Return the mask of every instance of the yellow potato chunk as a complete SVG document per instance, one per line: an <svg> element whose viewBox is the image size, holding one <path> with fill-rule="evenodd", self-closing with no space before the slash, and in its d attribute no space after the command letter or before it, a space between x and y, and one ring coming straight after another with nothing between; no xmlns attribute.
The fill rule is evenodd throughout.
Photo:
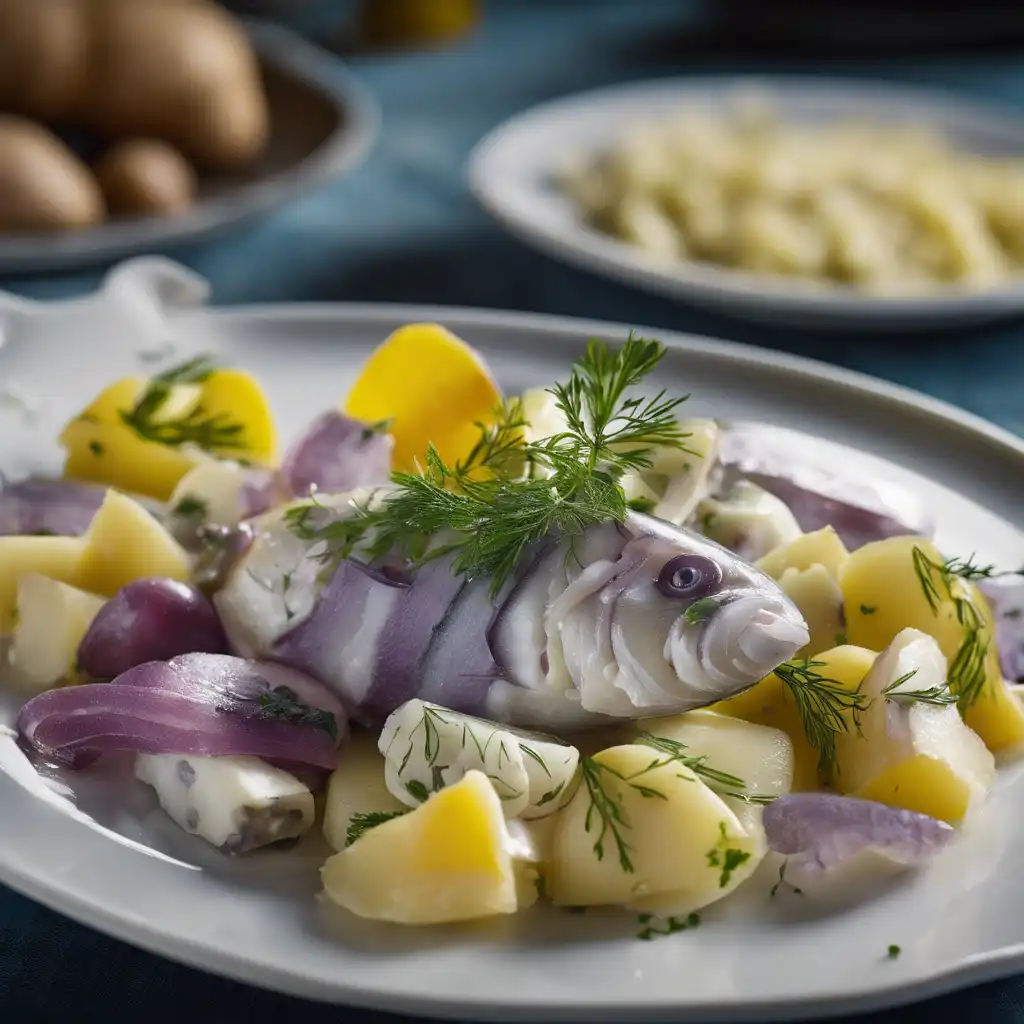
<svg viewBox="0 0 1024 1024"><path fill-rule="evenodd" d="M82 538L39 536L0 537L0 635L9 635L13 630L16 619L17 592L20 578L28 574L37 574L66 583L77 584L79 576L79 567L86 546Z"/></svg>
<svg viewBox="0 0 1024 1024"><path fill-rule="evenodd" d="M460 781L431 795L427 801L407 814L389 820L368 831L352 845L328 859L321 872L326 896L333 902L359 916L370 919L421 925L470 920L501 914L511 914L517 910L516 885L508 835L500 800L484 774L471 769Z"/></svg>
<svg viewBox="0 0 1024 1024"><path fill-rule="evenodd" d="M377 749L376 738L366 733L354 733L340 750L338 765L328 783L322 834L335 852L345 849L348 830L354 816L358 814L405 812L405 806L390 793L385 785L384 758Z"/></svg>
<svg viewBox="0 0 1024 1024"><path fill-rule="evenodd" d="M803 570L790 567L784 570L778 580L779 586L793 601L805 619L810 633L810 641L796 653L798 658L812 658L821 652L835 647L840 642L845 628L842 618L843 597L835 577L822 564L815 564Z"/></svg>
<svg viewBox="0 0 1024 1024"><path fill-rule="evenodd" d="M692 908L707 905L729 892L733 875L757 854L757 844L724 801L678 761L641 744L613 747L596 754L584 769L584 780L569 804L557 814L547 881L548 894L556 905L611 905L648 906L654 897L667 896Z"/></svg>
<svg viewBox="0 0 1024 1024"><path fill-rule="evenodd" d="M79 644L104 603L104 599L63 583L33 573L20 577L17 590L17 617L10 657L13 678L21 687L37 692L50 688L65 680L77 680L77 655Z"/></svg>
<svg viewBox="0 0 1024 1024"><path fill-rule="evenodd" d="M832 527L825 527L817 531L805 534L774 549L757 561L756 566L774 579L779 580L787 569L805 571L816 565L822 565L833 578L837 578L849 554L842 541Z"/></svg>
<svg viewBox="0 0 1024 1024"><path fill-rule="evenodd" d="M808 743L795 702L788 688L776 674L772 673L752 688L737 696L711 706L710 710L758 724L780 729L788 735L793 744L793 792L817 790L822 785L818 770L819 752ZM818 654L813 660L823 663L813 669L819 674L842 685L851 692L857 689L874 662L875 652L849 645L844 645Z"/></svg>
<svg viewBox="0 0 1024 1024"><path fill-rule="evenodd" d="M394 466L400 470L412 470L424 457L429 442L433 442L443 459L451 465L466 456L480 436L476 422L491 422L502 395L488 368L472 348L437 323L408 324L395 331L371 354L345 402L345 414L368 423L391 420L390 432L395 439Z"/></svg>
<svg viewBox="0 0 1024 1024"><path fill-rule="evenodd" d="M83 539L84 549L77 567L75 582L81 588L110 597L127 583L146 576L163 576L187 583L190 577L189 556L151 514L135 501L110 489Z"/></svg>
<svg viewBox="0 0 1024 1024"><path fill-rule="evenodd" d="M903 628L915 628L935 638L951 666L964 639L964 629L958 620L955 600L949 596L938 571L930 572L937 592L935 610L930 605L920 576L929 572L919 559L915 569L915 547L932 563L940 565L945 561L929 539L918 537L896 537L867 545L852 554L839 575L847 617L847 635L850 642L882 650ZM986 682L976 702L966 711L965 720L993 752L1013 752L1024 746L1024 707L1008 689L1000 671L992 636L992 613L987 601L974 585L955 578L952 585L953 597L970 598L985 624L980 641L990 646L986 659Z"/></svg>
<svg viewBox="0 0 1024 1024"><path fill-rule="evenodd" d="M167 501L180 480L197 463L197 453L188 448L147 439L124 422L124 416L133 410L151 383L144 377L130 377L119 380L103 391L83 412L66 426L59 439L66 452L65 475L72 479L105 483L126 491ZM210 454L272 465L277 457L277 436L270 408L263 390L251 375L238 370L218 369L197 384L174 384L151 418L155 424L169 424L190 416L203 421L216 418L220 424L240 424L241 430L231 439L238 443L209 449Z"/></svg>

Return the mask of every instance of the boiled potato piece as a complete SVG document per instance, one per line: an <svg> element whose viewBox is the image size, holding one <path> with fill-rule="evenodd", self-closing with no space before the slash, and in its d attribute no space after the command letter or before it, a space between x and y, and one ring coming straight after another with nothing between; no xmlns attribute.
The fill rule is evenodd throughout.
<svg viewBox="0 0 1024 1024"><path fill-rule="evenodd" d="M844 631L843 612L843 594L833 575L822 564L815 564L803 570L790 567L785 569L777 580L780 587L793 601L805 619L810 633L810 640L796 655L802 658L813 658L821 652L841 644Z"/></svg>
<svg viewBox="0 0 1024 1024"><path fill-rule="evenodd" d="M19 578L17 590L17 613L13 639L9 656L15 681L25 688L40 692L77 676L77 652L81 641L96 615L105 602L103 598L32 572Z"/></svg>
<svg viewBox="0 0 1024 1024"><path fill-rule="evenodd" d="M188 555L151 514L134 500L110 489L83 539L84 549L77 567L76 583L85 589L102 595L113 596L122 586L136 579L151 576L161 576L184 582L190 580L190 565Z"/></svg>
<svg viewBox="0 0 1024 1024"><path fill-rule="evenodd" d="M372 736L365 733L353 733L339 752L339 762L328 783L323 829L325 839L336 852L346 848L348 831L354 814L401 813L408 809L391 794L386 787L384 771L385 763Z"/></svg>
<svg viewBox="0 0 1024 1024"><path fill-rule="evenodd" d="M142 377L129 377L115 382L98 395L63 431L59 440L66 452L65 475L70 478L110 484L121 489L167 501L183 477L205 458L203 452L188 447L165 444L145 438L124 422L124 416L132 411L146 392L151 381ZM211 455L273 465L277 457L277 433L267 397L258 382L244 371L221 369L210 372L200 383L171 385L163 402L152 414L152 422L158 425L175 422L201 410L202 419L218 418L221 423L238 424L241 428L232 445L209 450Z"/></svg>
<svg viewBox="0 0 1024 1024"><path fill-rule="evenodd" d="M447 464L452 465L465 458L479 439L478 422L491 422L503 396L488 367L471 347L438 323L412 323L398 328L375 349L364 365L345 402L345 414L367 423L391 420L389 431L395 440L394 465L397 470L413 470L423 458L431 441Z"/></svg>
<svg viewBox="0 0 1024 1024"><path fill-rule="evenodd" d="M66 583L77 584L80 576L80 566L86 546L83 538L40 536L0 537L0 635L12 634L16 620L17 592L20 579L27 574L37 574Z"/></svg>
<svg viewBox="0 0 1024 1024"><path fill-rule="evenodd" d="M111 214L133 216L177 214L189 208L195 201L197 186L196 172L184 156L170 144L156 139L130 139L118 143L111 147L95 165L95 173L106 200L107 207Z"/></svg>
<svg viewBox="0 0 1024 1024"><path fill-rule="evenodd" d="M918 570L927 575L928 569L920 563L915 567L915 547L929 561L940 566L945 559L928 539L920 537L897 537L869 544L852 554L840 573L850 642L882 649L904 628L915 628L934 637L951 666L964 639L964 630L958 620L955 601L949 597L938 572L931 572L938 595L934 611L928 601ZM992 611L987 601L974 585L956 578L952 584L954 596L972 601L986 625L981 640L989 646L986 661L986 682L976 702L967 711L964 719L994 753L1018 752L1024 745L1024 705L1013 697L1002 677L992 637Z"/></svg>
<svg viewBox="0 0 1024 1024"><path fill-rule="evenodd" d="M641 744L609 747L584 764L584 783L557 817L551 859L546 879L549 896L556 905L634 905L649 898L669 895L693 908L713 902L727 892L733 874L757 853L757 844L724 801L683 765Z"/></svg>
<svg viewBox="0 0 1024 1024"><path fill-rule="evenodd" d="M321 872L326 897L334 903L361 917L407 924L432 924L469 920L515 912L518 907L510 838L497 794L483 773L472 769L458 782L435 793L420 807L368 830L354 844L329 858Z"/></svg>
<svg viewBox="0 0 1024 1024"><path fill-rule="evenodd" d="M972 805L985 797L995 778L994 758L979 737L965 725L953 704L938 706L911 700L907 693L943 687L948 663L933 637L914 629L904 629L880 655L864 679L861 689L872 704L860 715L861 732L852 730L837 737L838 772L835 781L841 792L922 813L955 824L961 820Z"/></svg>
<svg viewBox="0 0 1024 1024"><path fill-rule="evenodd" d="M62 141L41 125L13 115L2 115L0 122L0 233L28 233L89 228L101 223L105 214L103 198L98 185L88 168Z"/></svg>
<svg viewBox="0 0 1024 1024"><path fill-rule="evenodd" d="M172 514L183 518L218 524L233 524L239 522L243 513L243 492L247 477L245 468L238 462L210 458L201 460L181 478L171 495L168 504ZM188 509L196 509L195 514L189 514Z"/></svg>
<svg viewBox="0 0 1024 1024"><path fill-rule="evenodd" d="M788 735L793 745L794 759L793 792L821 789L818 767L820 753L808 743L795 702L787 687L776 674L772 673L752 688L737 696L713 705L710 710L758 724L780 729ZM848 645L844 645L817 654L814 660L821 663L813 669L821 675L841 684L852 692L857 688L874 663L875 655L872 651Z"/></svg>
<svg viewBox="0 0 1024 1024"><path fill-rule="evenodd" d="M825 527L820 530L805 534L771 551L755 563L757 567L777 581L787 569L805 571L816 565L822 565L833 578L838 578L841 569L849 555L841 539L832 527Z"/></svg>
<svg viewBox="0 0 1024 1024"><path fill-rule="evenodd" d="M793 748L789 737L780 730L751 723L705 710L669 717L644 720L636 724L641 731L684 745L687 756L704 757L708 767L734 776L744 782L741 791L751 796L774 797L790 792L793 775ZM767 840L763 826L763 806L730 796L720 793L755 844L752 856L734 870L722 891L722 896L734 889L754 873L767 852ZM634 907L664 915L685 914L697 908L686 892L678 894L659 895L636 901Z"/></svg>
<svg viewBox="0 0 1024 1024"><path fill-rule="evenodd" d="M180 449L144 441L128 429L122 426L79 419L72 422L65 428L60 439L66 453L64 476L73 480L106 484L162 501L168 500L178 482L196 463L194 456Z"/></svg>

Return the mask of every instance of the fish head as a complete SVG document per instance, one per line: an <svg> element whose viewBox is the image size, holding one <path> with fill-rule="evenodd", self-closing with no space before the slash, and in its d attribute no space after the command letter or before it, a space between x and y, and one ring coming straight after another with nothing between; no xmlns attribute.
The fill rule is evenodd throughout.
<svg viewBox="0 0 1024 1024"><path fill-rule="evenodd" d="M810 640L807 625L798 609L773 580L726 549L698 535L643 515L628 524L630 535L615 562L607 562L601 575L591 580L591 593L573 611L584 620L583 628L562 634L567 665L577 684L584 709L621 717L678 713L718 701L746 689L791 657Z"/></svg>

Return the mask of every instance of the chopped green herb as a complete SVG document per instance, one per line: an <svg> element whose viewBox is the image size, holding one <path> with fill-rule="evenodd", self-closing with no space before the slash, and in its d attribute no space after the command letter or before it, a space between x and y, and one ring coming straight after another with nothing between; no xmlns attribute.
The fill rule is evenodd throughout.
<svg viewBox="0 0 1024 1024"><path fill-rule="evenodd" d="M748 851L728 847L730 839L728 835L725 821L719 823L720 838L716 844L706 855L709 867L720 869L719 880L719 887L724 889L731 879L732 873L750 859L751 855Z"/></svg>
<svg viewBox="0 0 1024 1024"><path fill-rule="evenodd" d="M869 606L864 604L860 604L860 610L861 614L866 615L872 615L876 612L877 608L876 606Z"/></svg>
<svg viewBox="0 0 1024 1024"><path fill-rule="evenodd" d="M958 696L952 693L945 682L941 684L921 690L912 690L900 689L903 685L916 675L918 669L913 669L884 688L883 694L888 701L901 705L907 705L919 703L941 706L958 703Z"/></svg>
<svg viewBox="0 0 1024 1024"><path fill-rule="evenodd" d="M322 730L336 740L338 734L338 728L334 714L326 710L303 704L295 691L286 686L279 686L260 693L256 699L260 717L279 720L297 724L309 725Z"/></svg>
<svg viewBox="0 0 1024 1024"><path fill-rule="evenodd" d="M643 914L639 916L638 921L642 926L636 935L640 940L649 941L661 936L669 935L698 927L701 921L700 915L696 913L691 913L685 917L668 917L662 919L650 914Z"/></svg>
<svg viewBox="0 0 1024 1024"><path fill-rule="evenodd" d="M1011 608L1002 612L1002 618L1013 621L1020 620L1024 615L1024 611L1020 608Z"/></svg>
<svg viewBox="0 0 1024 1024"><path fill-rule="evenodd" d="M183 518L190 518L205 519L209 511L208 503L201 499L190 495L186 495L176 504L172 510L172 515Z"/></svg>
<svg viewBox="0 0 1024 1024"><path fill-rule="evenodd" d="M651 467L651 450L661 445L684 449L685 434L679 424L676 411L685 398L666 398L663 390L650 399L630 397L630 392L661 361L665 350L659 343L630 335L623 347L613 354L603 342L591 341L566 384L556 384L551 390L568 428L550 437L527 443L519 402L499 408L494 426L479 425L480 440L465 460L450 467L431 445L419 473L395 473L395 489L373 508L363 504L353 515L318 525L312 520L313 503L293 507L288 514L289 527L301 538L326 542L323 557L328 565L364 547L370 559L395 550L415 561L423 560L430 539L443 532L452 538L440 551L455 554L454 572L491 579L492 594L498 594L527 549L553 531L572 538L593 524L626 519L628 507L619 481L624 471ZM524 478L519 474L524 461L545 471L540 476Z"/></svg>
<svg viewBox="0 0 1024 1024"><path fill-rule="evenodd" d="M144 440L174 447L190 444L205 450L226 449L242 449L246 447L243 424L233 421L226 412L208 416L201 403L176 420L163 420L158 416L176 386L202 383L217 369L216 365L207 356L198 356L151 378L144 392L131 410L119 410L120 419Z"/></svg>
<svg viewBox="0 0 1024 1024"><path fill-rule="evenodd" d="M409 809L383 812L358 812L353 814L349 822L346 834L346 847L351 846L368 831L377 826L407 813Z"/></svg>
<svg viewBox="0 0 1024 1024"><path fill-rule="evenodd" d="M707 620L721 607L721 599L711 596L707 596L694 601L688 606L683 615L685 622L690 625L697 625Z"/></svg>
<svg viewBox="0 0 1024 1024"><path fill-rule="evenodd" d="M377 434L383 434L389 431L394 422L394 418L387 418L368 425L362 430L362 440L367 441Z"/></svg>
<svg viewBox="0 0 1024 1024"><path fill-rule="evenodd" d="M872 703L860 690L849 691L842 683L822 675L816 670L825 666L825 661L805 660L801 662L785 662L775 670L775 674L783 683L794 700L804 733L810 745L819 751L819 771L828 772L836 769L836 735L850 732L851 726L859 732L861 715Z"/></svg>
<svg viewBox="0 0 1024 1024"><path fill-rule="evenodd" d="M897 959L901 952L901 947L892 943L888 948L887 953L887 957L890 959Z"/></svg>
<svg viewBox="0 0 1024 1024"><path fill-rule="evenodd" d="M958 622L963 630L963 639L948 668L947 681L950 690L957 695L959 710L963 713L977 700L984 688L987 678L986 663L990 640L987 627L969 592L963 593L961 588L954 589L956 581L972 581L1000 575L993 566L977 567L970 560L952 559L939 563L928 557L920 547L914 546L912 554L914 569L925 597L934 614L938 614L941 603L946 600L952 601Z"/></svg>
<svg viewBox="0 0 1024 1024"><path fill-rule="evenodd" d="M838 647L846 645L848 643L848 639L846 634L841 632L842 633L837 633L834 637L834 646Z"/></svg>
<svg viewBox="0 0 1024 1024"><path fill-rule="evenodd" d="M627 501L627 507L631 510L646 514L652 513L656 506L656 502L650 498L638 497Z"/></svg>
<svg viewBox="0 0 1024 1024"><path fill-rule="evenodd" d="M410 780L406 785L406 790L417 800L422 803L429 799L430 793L424 783L418 780Z"/></svg>
<svg viewBox="0 0 1024 1024"><path fill-rule="evenodd" d="M93 455L97 457L102 457L105 453L105 447L98 441L94 440L89 442L88 446Z"/></svg>
<svg viewBox="0 0 1024 1024"><path fill-rule="evenodd" d="M770 891L770 897L774 899L782 886L786 886L796 895L803 895L803 890L786 880L786 871L788 864L788 860L782 863L779 870L778 879L772 887Z"/></svg>

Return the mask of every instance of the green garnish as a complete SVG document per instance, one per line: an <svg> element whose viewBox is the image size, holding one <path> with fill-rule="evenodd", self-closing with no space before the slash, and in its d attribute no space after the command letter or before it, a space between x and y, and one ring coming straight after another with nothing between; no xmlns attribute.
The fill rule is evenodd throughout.
<svg viewBox="0 0 1024 1024"><path fill-rule="evenodd" d="M836 736L849 731L851 726L859 732L861 714L870 707L870 701L859 689L852 691L839 682L822 675L816 670L825 666L825 661L806 660L787 662L776 668L775 673L787 688L794 700L804 733L810 745L819 751L819 771L830 772L836 768Z"/></svg>
<svg viewBox="0 0 1024 1024"><path fill-rule="evenodd" d="M847 635L844 633L837 633L834 637L834 646L838 647L846 645L848 641Z"/></svg>
<svg viewBox="0 0 1024 1024"><path fill-rule="evenodd" d="M698 913L693 912L685 917L669 917L661 919L649 914L640 914L637 921L643 926L637 933L637 938L645 941L649 941L657 937L673 934L700 926L701 919Z"/></svg>
<svg viewBox="0 0 1024 1024"><path fill-rule="evenodd" d="M88 446L93 455L100 458L105 452L105 447L98 441L94 440L89 442Z"/></svg>
<svg viewBox="0 0 1024 1024"><path fill-rule="evenodd" d="M259 717L279 720L302 725L309 725L324 731L333 739L337 739L338 733L337 723L334 715L329 711L303 704L295 691L286 686L279 686L260 693L255 701L259 709Z"/></svg>
<svg viewBox="0 0 1024 1024"><path fill-rule="evenodd" d="M707 596L696 600L688 606L683 615L685 622L690 625L697 625L711 617L721 606L721 599L711 596Z"/></svg>
<svg viewBox="0 0 1024 1024"><path fill-rule="evenodd" d="M362 439L367 441L377 434L383 434L388 432L393 424L394 418L388 418L365 426L362 432Z"/></svg>
<svg viewBox="0 0 1024 1024"><path fill-rule="evenodd" d="M746 784L741 778L708 766L706 756L698 756L687 753L689 748L683 742L655 735L646 731L640 733L636 742L667 755L666 759L658 760L650 764L645 771L673 763L679 763L690 770L723 796L728 796L751 803L761 804L770 802L774 798L748 794L746 790Z"/></svg>
<svg viewBox="0 0 1024 1024"><path fill-rule="evenodd" d="M358 812L352 815L347 828L345 846L351 846L368 831L383 823L406 814L410 809L382 812Z"/></svg>
<svg viewBox="0 0 1024 1024"><path fill-rule="evenodd" d="M185 495L174 507L171 511L172 515L183 518L189 518L204 519L208 516L209 508L208 503L203 500L190 495Z"/></svg>
<svg viewBox="0 0 1024 1024"><path fill-rule="evenodd" d="M719 825L720 837L717 843L706 855L708 866L719 869L719 887L724 889L731 879L732 873L749 860L751 856L750 852L729 847L730 838L727 832L726 824L723 820Z"/></svg>
<svg viewBox="0 0 1024 1024"><path fill-rule="evenodd" d="M888 948L887 953L887 957L890 959L895 959L901 954L901 947L892 943Z"/></svg>
<svg viewBox="0 0 1024 1024"><path fill-rule="evenodd" d="M899 688L917 674L917 669L913 669L884 688L883 695L887 700L899 705L909 705L915 703L923 703L938 706L942 706L958 703L958 696L952 693L946 683L938 685L922 690L904 690Z"/></svg>
<svg viewBox="0 0 1024 1024"><path fill-rule="evenodd" d="M860 604L860 610L861 614L866 615L871 615L875 613L877 609L876 606L869 606L864 604Z"/></svg>
<svg viewBox="0 0 1024 1024"><path fill-rule="evenodd" d="M160 420L159 414L176 385L203 383L217 367L207 356L199 356L152 377L145 390L132 409L119 411L120 419L144 440L174 447L190 444L205 450L222 449L242 449L246 447L243 425L230 419L227 412L208 417L201 403L186 414L174 420Z"/></svg>
<svg viewBox="0 0 1024 1024"><path fill-rule="evenodd" d="M646 514L652 513L656 506L656 502L650 498L638 497L627 501L627 507L631 510Z"/></svg>
<svg viewBox="0 0 1024 1024"><path fill-rule="evenodd" d="M983 691L987 678L986 663L990 641L985 624L969 593L963 594L955 585L957 581L973 581L1002 575L992 565L981 567L974 565L972 561L954 558L941 562L934 561L919 547L915 546L912 551L913 565L924 595L933 613L937 615L942 601L952 601L957 620L963 631L963 639L949 666L947 677L948 688L958 697L957 702L961 715L974 704Z"/></svg>
<svg viewBox="0 0 1024 1024"><path fill-rule="evenodd" d="M789 882L785 877L788 864L788 859L780 865L777 882L770 889L770 897L774 899L782 886L786 886L796 895L803 895L803 890Z"/></svg>
<svg viewBox="0 0 1024 1024"><path fill-rule="evenodd" d="M455 573L490 578L492 595L498 594L527 550L553 531L571 539L597 523L625 520L629 508L619 481L624 471L651 467L651 450L659 445L684 449L685 435L675 413L685 398L666 398L663 390L650 399L630 397L630 393L662 359L665 350L658 342L631 336L614 355L604 342L592 340L567 382L549 389L565 418L567 429L548 438L525 442L519 402L503 405L493 426L481 428L480 442L461 464L447 465L433 445L428 446L424 465L418 473L394 473L395 488L373 507L362 505L350 517L317 525L314 502L293 506L286 515L291 528L300 538L325 542L323 560L330 565L360 549L370 559L395 550L415 562L453 552ZM540 471L521 476L524 464ZM440 535L441 543L428 552L429 543Z"/></svg>
<svg viewBox="0 0 1024 1024"><path fill-rule="evenodd" d="M405 789L417 800L422 803L428 799L430 794L425 784L418 780L411 780L406 783Z"/></svg>

